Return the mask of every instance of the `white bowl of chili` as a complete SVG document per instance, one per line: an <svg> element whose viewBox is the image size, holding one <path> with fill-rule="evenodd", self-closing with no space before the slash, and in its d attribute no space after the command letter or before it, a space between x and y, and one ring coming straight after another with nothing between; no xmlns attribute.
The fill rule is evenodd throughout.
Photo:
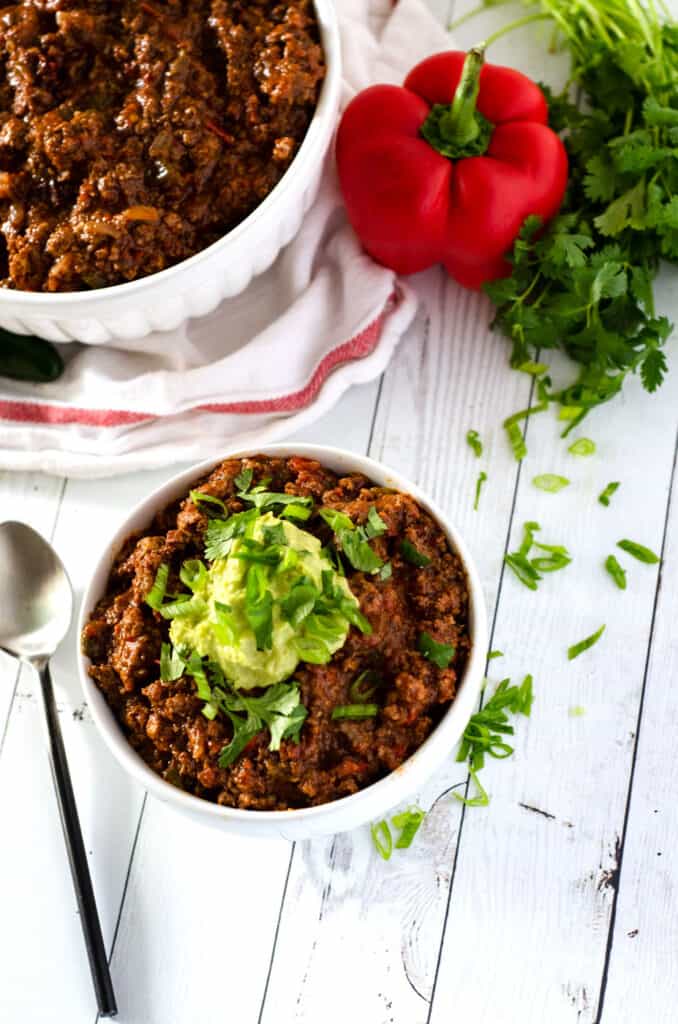
<svg viewBox="0 0 678 1024"><path fill-rule="evenodd" d="M18 334L36 335L55 342L78 341L93 345L136 341L154 331L174 330L188 319L208 315L224 300L242 292L253 278L269 268L286 245L294 238L317 194L325 159L336 127L341 88L340 34L333 0L313 0L325 60L326 72L315 111L300 147L282 178L248 216L207 248L163 270L120 284L80 291L47 292L0 288L0 327Z"/></svg>
<svg viewBox="0 0 678 1024"><path fill-rule="evenodd" d="M369 458L327 446L278 444L253 451L238 450L181 472L138 504L115 533L95 568L83 598L77 636L83 636L107 590L116 558L130 536L146 531L156 515L182 498L186 498L194 485L226 460L265 458L314 462L342 479L358 473L369 480L369 486L386 489L379 497L413 499L422 515L439 533L447 555L452 554L461 565L467 599L463 620L469 647L457 675L456 693L420 746L394 769L356 792L312 806L280 810L257 810L220 804L176 786L152 769L127 739L101 688L101 678L96 684L90 673L93 662L79 648L77 657L84 694L100 735L122 768L155 796L196 820L230 831L261 837L277 836L292 840L345 831L380 816L399 803L413 796L451 754L476 706L483 679L488 639L486 609L478 574L469 551L453 524L419 488L396 472ZM401 533L388 531L386 540L402 547ZM369 616L371 607L363 601L363 609Z"/></svg>

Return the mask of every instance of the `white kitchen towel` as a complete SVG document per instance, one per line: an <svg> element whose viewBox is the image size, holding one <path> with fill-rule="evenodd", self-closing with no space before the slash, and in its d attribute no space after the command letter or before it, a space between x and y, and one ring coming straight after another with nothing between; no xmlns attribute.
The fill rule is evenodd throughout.
<svg viewBox="0 0 678 1024"><path fill-rule="evenodd" d="M417 300L409 287L365 256L345 217L330 154L320 192L299 233L268 272L253 281L244 294L225 301L211 316L194 320L175 331L152 334L135 349L70 345L60 347L67 363L65 374L51 385L32 385L0 379L0 468L44 471L73 476L96 477L211 457L229 446L267 443L314 420L328 410L350 385L371 380L383 371L415 313ZM338 0L344 63L344 104L358 91L374 81L400 82L411 66L428 54L449 45L449 38L420 0Z"/></svg>

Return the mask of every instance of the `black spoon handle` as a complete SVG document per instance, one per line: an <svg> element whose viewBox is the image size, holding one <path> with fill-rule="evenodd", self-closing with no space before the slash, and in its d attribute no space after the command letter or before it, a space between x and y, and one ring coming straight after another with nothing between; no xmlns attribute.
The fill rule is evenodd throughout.
<svg viewBox="0 0 678 1024"><path fill-rule="evenodd" d="M46 663L38 672L48 733L50 761L72 876L100 1015L104 1017L115 1016L117 1008L88 865L56 707L49 667Z"/></svg>

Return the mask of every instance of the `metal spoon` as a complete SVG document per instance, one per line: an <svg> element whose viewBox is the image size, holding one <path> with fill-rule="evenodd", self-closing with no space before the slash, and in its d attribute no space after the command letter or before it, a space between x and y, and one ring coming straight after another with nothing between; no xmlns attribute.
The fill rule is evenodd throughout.
<svg viewBox="0 0 678 1024"><path fill-rule="evenodd" d="M115 1016L117 1009L106 954L57 712L49 668L49 660L67 633L72 617L73 596L71 585L62 563L50 545L33 529L19 522L0 523L0 565L6 582L0 604L0 648L33 667L38 675L47 730L51 767L83 931L100 1015L104 1017Z"/></svg>

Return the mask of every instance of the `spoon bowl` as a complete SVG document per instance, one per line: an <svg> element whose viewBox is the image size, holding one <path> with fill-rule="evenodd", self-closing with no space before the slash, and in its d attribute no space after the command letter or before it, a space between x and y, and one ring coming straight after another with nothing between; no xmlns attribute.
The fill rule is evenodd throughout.
<svg viewBox="0 0 678 1024"><path fill-rule="evenodd" d="M67 633L72 618L73 604L72 588L63 564L53 549L35 530L20 522L0 523L0 564L10 585L5 585L0 613L0 647L10 654L34 663L47 659L53 654Z"/></svg>
<svg viewBox="0 0 678 1024"><path fill-rule="evenodd" d="M32 666L37 674L46 730L48 752L66 845L100 1017L115 1016L117 1009L78 814L63 741L48 662L69 630L73 609L73 596L71 584L61 560L48 542L32 528L22 522L0 523L0 565L4 571L5 582L0 608L0 649Z"/></svg>

